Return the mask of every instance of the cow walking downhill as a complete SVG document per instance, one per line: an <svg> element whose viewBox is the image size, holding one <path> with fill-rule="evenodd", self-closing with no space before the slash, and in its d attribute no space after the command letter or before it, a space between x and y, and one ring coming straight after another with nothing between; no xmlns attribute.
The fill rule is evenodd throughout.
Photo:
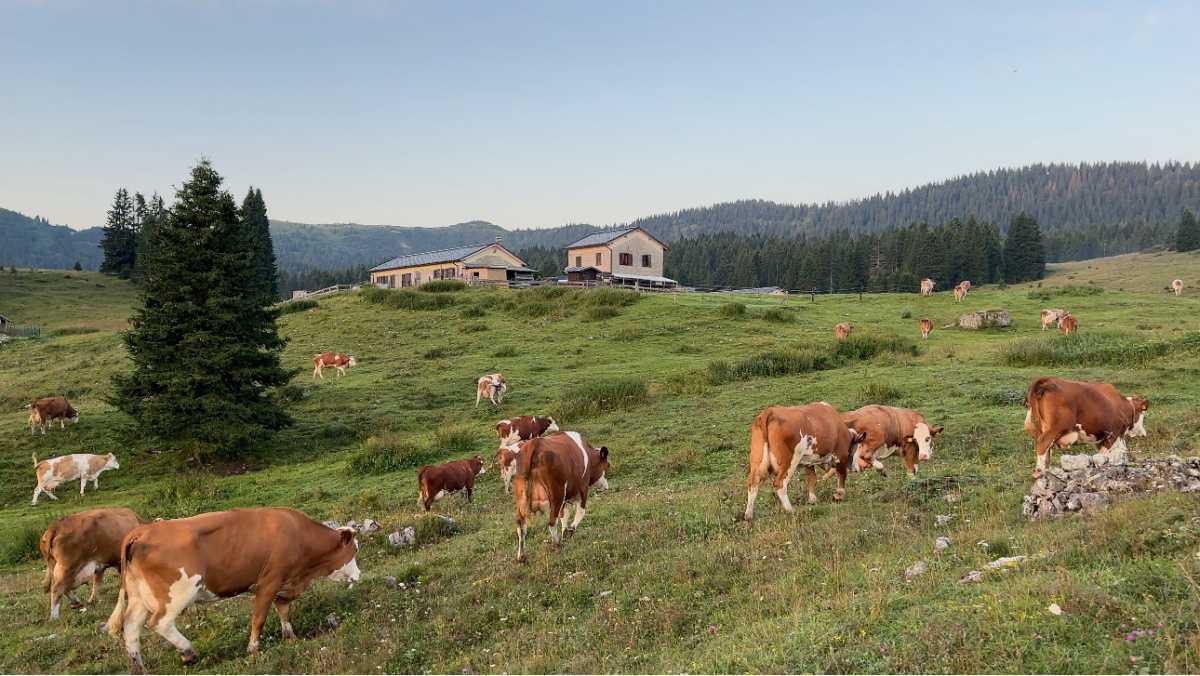
<svg viewBox="0 0 1200 676"><path fill-rule="evenodd" d="M932 279L926 278L920 281L920 290L919 292L921 296L928 296L932 294L935 286L935 282Z"/></svg>
<svg viewBox="0 0 1200 676"><path fill-rule="evenodd" d="M608 488L606 474L609 467L609 451L606 447L592 448L578 432L568 431L520 442L515 453L516 466L513 488L516 515L517 547L517 560L523 563L527 559L525 546L529 518L535 513L545 511L549 518L549 532L554 545L559 545L563 537L574 533L585 515L590 487L595 484L602 489ZM571 503L576 503L574 518L568 528L566 506Z"/></svg>
<svg viewBox="0 0 1200 676"><path fill-rule="evenodd" d="M1175 279L1171 284L1171 289L1177 297L1182 295L1184 285L1182 279Z"/></svg>
<svg viewBox="0 0 1200 676"><path fill-rule="evenodd" d="M480 377L477 382L477 388L475 406L478 407L480 400L485 397L494 405L500 405L507 390L507 385L502 373L495 373Z"/></svg>
<svg viewBox="0 0 1200 676"><path fill-rule="evenodd" d="M932 321L926 318L919 320L919 329L923 340L927 340L930 334L933 329L933 325Z"/></svg>
<svg viewBox="0 0 1200 676"><path fill-rule="evenodd" d="M91 580L91 592L87 603L95 603L105 570L119 567L121 542L128 533L144 522L137 514L127 508L102 508L80 512L58 519L49 525L39 541L39 550L46 565L43 590L49 594L50 618L56 621L60 615L60 601L65 596L74 608L83 605L74 597L73 590Z"/></svg>
<svg viewBox="0 0 1200 676"><path fill-rule="evenodd" d="M454 492L465 490L467 501L471 501L475 478L486 472L482 460L478 455L469 459L448 462L443 464L421 467L418 472L419 501L425 512L429 511L434 502Z"/></svg>
<svg viewBox="0 0 1200 676"><path fill-rule="evenodd" d="M154 522L134 528L121 544L122 586L116 607L108 620L108 632L115 637L122 630L132 674L144 671L139 638L144 623L176 648L184 664L192 664L198 659L190 641L176 628L176 617L193 603L254 591L247 653L258 653L263 624L272 605L278 614L284 639L296 638L289 617L290 604L318 578L355 582L361 577L356 560L358 545L353 528L330 529L298 511L284 508L257 508L208 513L182 519Z"/></svg>

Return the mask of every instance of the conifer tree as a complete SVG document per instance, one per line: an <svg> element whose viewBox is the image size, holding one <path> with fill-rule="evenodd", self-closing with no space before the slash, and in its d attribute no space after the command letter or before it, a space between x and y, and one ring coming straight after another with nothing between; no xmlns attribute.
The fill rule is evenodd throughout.
<svg viewBox="0 0 1200 676"><path fill-rule="evenodd" d="M134 205L126 189L122 188L115 192L113 203L107 213L103 238L100 245L104 252L104 258L100 268L101 272L127 279L132 275L136 260L137 230Z"/></svg>
<svg viewBox="0 0 1200 676"><path fill-rule="evenodd" d="M264 303L272 303L278 300L278 274L266 206L261 190L251 187L243 201L240 213L249 241L259 282L258 287L264 295Z"/></svg>
<svg viewBox="0 0 1200 676"><path fill-rule="evenodd" d="M1176 250L1180 252L1185 252L1200 249L1200 225L1191 210L1185 207L1182 212L1176 236Z"/></svg>
<svg viewBox="0 0 1200 676"><path fill-rule="evenodd" d="M1043 278L1045 269L1045 256L1039 227L1037 221L1022 211L1011 220L1004 247L1004 280L1010 283Z"/></svg>
<svg viewBox="0 0 1200 676"><path fill-rule="evenodd" d="M150 228L150 246L143 259L142 307L136 310L124 339L133 363L132 372L115 376L113 404L133 417L144 432L198 451L230 455L246 451L253 442L291 422L271 393L294 375L280 366L280 355L284 344L275 327L276 311L264 305L251 244L253 239L244 227L231 194L221 189L222 179L206 160L197 165L178 191L175 204Z"/></svg>

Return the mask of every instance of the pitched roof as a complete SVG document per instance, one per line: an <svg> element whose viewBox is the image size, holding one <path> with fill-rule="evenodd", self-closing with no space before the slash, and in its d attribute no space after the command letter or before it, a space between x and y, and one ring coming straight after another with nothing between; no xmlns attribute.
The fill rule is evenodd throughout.
<svg viewBox="0 0 1200 676"><path fill-rule="evenodd" d="M398 256L372 268L370 272L392 269L459 261L493 245L504 247L497 242L487 242L487 243L468 245L426 252ZM516 259L521 260L516 255L512 254Z"/></svg>
<svg viewBox="0 0 1200 676"><path fill-rule="evenodd" d="M643 228L637 226L633 227L628 227L615 230L610 230L594 233L583 238L565 247L569 249L603 245L608 243L625 235L635 231L641 231L655 241L662 245L664 249L668 248L665 243L652 235Z"/></svg>

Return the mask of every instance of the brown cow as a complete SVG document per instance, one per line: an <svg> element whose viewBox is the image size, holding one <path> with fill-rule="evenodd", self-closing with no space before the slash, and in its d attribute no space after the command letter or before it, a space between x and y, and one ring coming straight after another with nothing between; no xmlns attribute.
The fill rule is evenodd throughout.
<svg viewBox="0 0 1200 676"><path fill-rule="evenodd" d="M955 302L958 303L962 301L967 294L968 289L961 285L954 287L953 292L954 292Z"/></svg>
<svg viewBox="0 0 1200 676"><path fill-rule="evenodd" d="M1061 317L1067 314L1066 310L1059 308L1057 309L1043 309L1040 314L1040 319L1042 331L1046 331L1051 325L1055 325Z"/></svg>
<svg viewBox="0 0 1200 676"><path fill-rule="evenodd" d="M862 440L862 435L846 427L836 409L827 403L820 402L799 406L772 406L761 412L755 419L751 427L747 500L745 519L752 522L755 501L760 483L773 473L774 489L784 510L790 513L793 509L787 494L787 485L797 467L803 464L805 468L809 504L815 503L816 466L836 463L838 486L834 494L834 501L841 501L845 493L845 483L851 450Z"/></svg>
<svg viewBox="0 0 1200 676"><path fill-rule="evenodd" d="M532 438L559 431L559 427L554 419L549 417L521 416L515 418L502 420L494 426L500 439L507 439L511 434L516 434L518 440L527 440Z"/></svg>
<svg viewBox="0 0 1200 676"><path fill-rule="evenodd" d="M1171 287L1176 296L1181 296L1183 291L1183 283L1181 279L1176 279L1172 281Z"/></svg>
<svg viewBox="0 0 1200 676"><path fill-rule="evenodd" d="M469 459L448 462L443 464L421 467L418 472L419 502L425 511L429 511L434 502L451 493L466 489L467 502L471 501L476 476L484 474L485 470L481 457L475 456Z"/></svg>
<svg viewBox="0 0 1200 676"><path fill-rule="evenodd" d="M1066 448L1079 441L1097 444L1100 451L1106 454L1114 447L1124 451L1124 436L1145 436L1144 416L1148 408L1148 401L1140 397L1125 397L1111 384L1073 381L1050 377L1042 377L1032 383L1027 393L1027 414L1024 425L1026 431L1034 437L1037 461L1033 476L1037 479L1046 469L1051 447Z"/></svg>
<svg viewBox="0 0 1200 676"><path fill-rule="evenodd" d="M74 589L91 579L91 592L87 603L95 603L105 569L119 567L121 542L125 535L144 521L128 508L100 508L81 512L61 518L51 523L40 539L39 549L47 567L43 584L44 591L50 594L50 619L57 620L60 614L60 601L64 595L69 599L73 608L82 606L73 593Z"/></svg>
<svg viewBox="0 0 1200 676"><path fill-rule="evenodd" d="M1078 323L1077 319L1071 314L1067 313L1067 314L1060 316L1058 320L1058 326L1061 334L1065 336L1077 331Z"/></svg>
<svg viewBox="0 0 1200 676"><path fill-rule="evenodd" d="M965 296L972 288L972 284L970 280L962 280L959 285L963 290Z"/></svg>
<svg viewBox="0 0 1200 676"><path fill-rule="evenodd" d="M336 368L338 378L344 376L347 368L356 366L357 362L355 356L341 353L325 352L320 354L314 355L313 360L314 365L313 378L319 377L323 379L323 368L330 367Z"/></svg>
<svg viewBox="0 0 1200 676"><path fill-rule="evenodd" d="M931 295L935 286L935 282L928 278L927 278L920 281L920 296L926 296Z"/></svg>
<svg viewBox="0 0 1200 676"><path fill-rule="evenodd" d="M44 436L46 432L46 427L55 420L60 421L60 429L65 429L65 421L77 423L79 419L79 413L68 402L65 397L58 395L37 399L29 405L30 410L29 423L31 434L35 434L35 427L40 427Z"/></svg>
<svg viewBox="0 0 1200 676"><path fill-rule="evenodd" d="M589 487L594 484L607 489L606 473L609 467L607 447L592 448L578 432L568 431L520 442L514 479L514 497L518 540L517 561L526 561L525 544L528 520L534 512L544 511L548 514L550 536L557 546L563 537L576 531L586 512ZM574 518L570 526L566 527L566 504L577 502Z"/></svg>
<svg viewBox="0 0 1200 676"><path fill-rule="evenodd" d="M499 405L503 401L503 396L507 391L507 385L502 373L495 373L480 377L477 382L477 395L475 405L477 408L482 397L487 397L493 405Z"/></svg>
<svg viewBox="0 0 1200 676"><path fill-rule="evenodd" d="M838 323L835 327L835 334L837 341L841 342L846 340L851 334L853 330L853 325L849 323L844 322L842 323Z"/></svg>
<svg viewBox="0 0 1200 676"><path fill-rule="evenodd" d="M924 318L919 320L919 328L923 339L927 340L930 333L933 329L933 325L932 321L926 318Z"/></svg>
<svg viewBox="0 0 1200 676"><path fill-rule="evenodd" d="M85 454L74 454L38 461L36 454L32 455L37 483L34 490L31 505L37 505L39 494L44 493L53 500L59 499L51 492L62 482L80 479L80 495L84 494L87 482L92 481L94 489L98 489L98 477L104 471L121 468L113 452L105 455Z"/></svg>
<svg viewBox="0 0 1200 676"><path fill-rule="evenodd" d="M943 430L942 426L931 427L919 412L909 409L879 405L868 405L842 415L841 419L846 426L863 434L864 438L857 448L852 465L857 471L872 467L881 472L883 468L881 461L899 450L908 474L913 477L918 471L918 462L931 459L933 450L933 440Z"/></svg>
<svg viewBox="0 0 1200 676"><path fill-rule="evenodd" d="M122 541L122 586L117 605L108 621L108 630L114 637L122 627L132 673L143 672L139 636L144 622L177 649L185 665L198 659L189 640L176 629L176 617L194 602L230 597L254 590L248 653L258 653L260 633L272 603L279 615L284 639L296 638L288 617L290 605L315 579L326 577L336 581L360 579L356 558L358 544L353 528L330 529L295 510L283 508L250 508L208 513L182 519L155 522L136 527Z"/></svg>

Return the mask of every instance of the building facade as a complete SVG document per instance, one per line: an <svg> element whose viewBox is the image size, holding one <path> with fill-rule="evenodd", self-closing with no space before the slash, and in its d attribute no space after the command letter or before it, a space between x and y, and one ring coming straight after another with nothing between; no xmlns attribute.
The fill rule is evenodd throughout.
<svg viewBox="0 0 1200 676"><path fill-rule="evenodd" d="M396 257L369 270L371 282L385 288L404 288L415 287L434 280L445 279L457 279L468 282L502 282L532 279L533 272L522 259L499 243L499 242L451 248Z"/></svg>
<svg viewBox="0 0 1200 676"><path fill-rule="evenodd" d="M640 227L595 233L581 239L567 247L567 260L565 270L570 282L605 280L613 284L651 286L674 286L677 282L664 276L664 259L667 246Z"/></svg>

